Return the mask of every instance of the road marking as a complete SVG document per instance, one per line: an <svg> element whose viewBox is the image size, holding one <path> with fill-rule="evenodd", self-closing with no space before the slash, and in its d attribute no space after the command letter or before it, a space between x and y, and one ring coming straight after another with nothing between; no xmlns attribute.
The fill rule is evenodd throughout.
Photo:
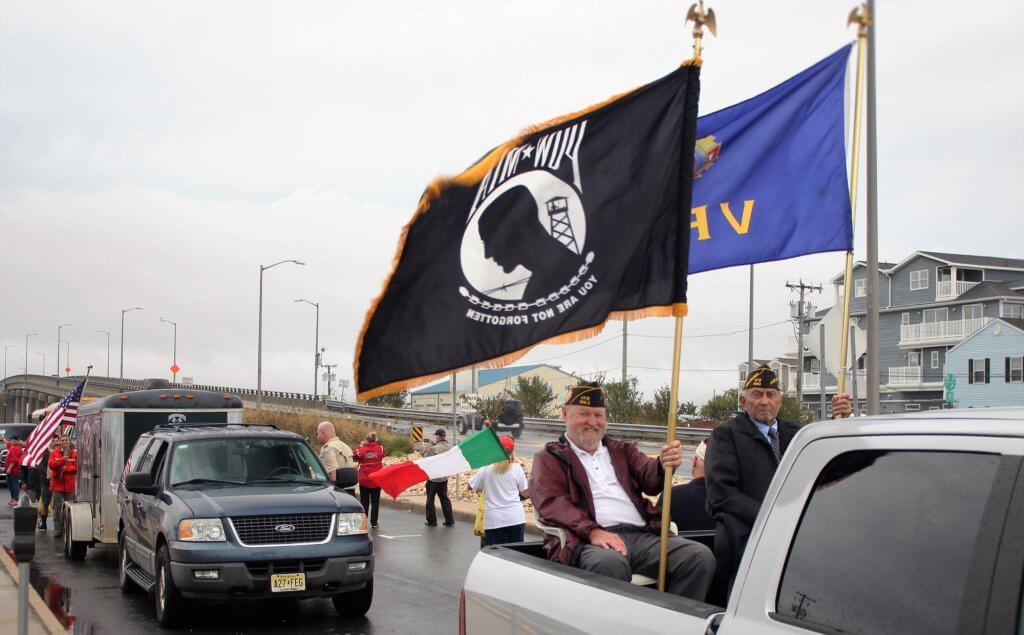
<svg viewBox="0 0 1024 635"><path fill-rule="evenodd" d="M398 535L392 536L381 534L376 534L377 537L386 539L390 540L402 538L417 537L421 537L421 534L405 535Z"/></svg>

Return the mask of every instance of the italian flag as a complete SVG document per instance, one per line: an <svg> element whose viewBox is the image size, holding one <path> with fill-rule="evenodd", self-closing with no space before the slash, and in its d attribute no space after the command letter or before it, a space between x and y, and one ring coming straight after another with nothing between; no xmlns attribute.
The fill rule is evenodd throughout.
<svg viewBox="0 0 1024 635"><path fill-rule="evenodd" d="M369 475L368 479L376 486L380 487L395 499L408 487L436 478L443 478L505 460L509 458L493 430L489 428L485 428L444 453L412 461L408 461L388 466Z"/></svg>

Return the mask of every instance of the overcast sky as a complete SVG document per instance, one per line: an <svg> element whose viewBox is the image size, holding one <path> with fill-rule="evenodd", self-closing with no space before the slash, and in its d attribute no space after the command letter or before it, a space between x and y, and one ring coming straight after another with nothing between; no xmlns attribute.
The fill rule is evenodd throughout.
<svg viewBox="0 0 1024 635"><path fill-rule="evenodd" d="M366 310L388 271L399 233L428 181L440 173L456 173L519 129L660 77L690 55L689 28L682 23L686 2L451 1L366 3L344 2L31 2L0 5L0 335L11 375L24 367L25 333L38 332L29 342L29 372L54 372L58 324L66 323L72 371L106 374L106 331L111 331L111 375L118 376L120 309L143 306L126 317L124 374L129 377L169 376L173 330L160 317L178 322L178 363L196 382L255 387L259 265L295 257L307 266L282 265L264 274L264 388L312 392L314 308L293 299L320 301L320 342L342 378L350 379L355 341ZM919 249L1024 258L1018 205L1024 81L1018 28L1024 21L1024 4L1013 0L970 2L970 20L955 3L878 0L880 257L896 261ZM845 26L850 0L773 1L713 0L720 36L706 41L701 111L706 113L759 93L824 57L855 37ZM746 358L747 272L744 268L691 276L680 398L699 402L735 383L735 365ZM755 324L755 355L781 355L790 334L787 279L824 283L843 268L841 253L757 266ZM629 368L647 393L669 381L671 319L648 319L631 324ZM523 362L545 360L577 373L620 373L621 327L614 322L596 339L567 346L539 346ZM856 257L864 258L864 212L860 212ZM827 289L818 306L832 305L834 291Z"/></svg>

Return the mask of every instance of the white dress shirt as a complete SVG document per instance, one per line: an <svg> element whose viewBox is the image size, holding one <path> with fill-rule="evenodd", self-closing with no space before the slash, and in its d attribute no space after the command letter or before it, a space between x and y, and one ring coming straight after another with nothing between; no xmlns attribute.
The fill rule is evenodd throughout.
<svg viewBox="0 0 1024 635"><path fill-rule="evenodd" d="M645 526L646 523L622 486L616 476L607 447L601 443L593 455L581 449L567 438L568 443L583 465L587 475L593 498L597 523L603 527L619 525Z"/></svg>

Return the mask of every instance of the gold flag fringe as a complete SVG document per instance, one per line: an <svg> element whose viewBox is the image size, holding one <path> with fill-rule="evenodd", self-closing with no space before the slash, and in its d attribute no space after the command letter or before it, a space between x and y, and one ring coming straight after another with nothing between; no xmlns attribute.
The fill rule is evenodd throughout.
<svg viewBox="0 0 1024 635"><path fill-rule="evenodd" d="M444 190L453 185L468 187L479 183L490 169L497 163L506 152L519 145L525 138L610 105L642 88L644 84L577 111L526 127L515 137L498 146L466 170L452 177L439 176L428 184L411 218L402 228L390 271L379 294L372 301L359 334L353 362L353 375L359 401L421 385L473 366L496 368L512 363L520 358L536 345L570 343L592 337L600 333L606 322L594 327L554 337L500 357L461 368L391 383L365 392L359 392L359 361L365 336L372 319L398 268L412 226L420 216L428 211L432 203L438 199ZM653 307L609 314L609 319L630 320L647 317L686 316L686 303L678 303L671 306ZM682 61L680 67L701 66L702 60L698 58Z"/></svg>

